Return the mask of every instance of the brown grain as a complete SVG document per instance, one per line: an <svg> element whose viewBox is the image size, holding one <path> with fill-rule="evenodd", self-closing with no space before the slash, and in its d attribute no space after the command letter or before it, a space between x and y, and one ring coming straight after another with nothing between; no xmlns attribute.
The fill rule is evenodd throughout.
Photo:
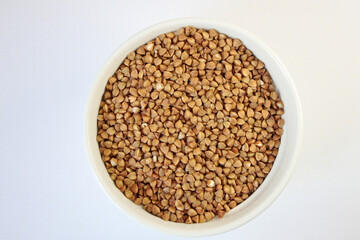
<svg viewBox="0 0 360 240"><path fill-rule="evenodd" d="M212 29L208 30L186 27L173 32L160 35L129 54L116 71L108 80L98 114L98 132L97 139L101 156L107 170L116 187L129 199L150 213L164 220L190 224L208 222L216 216L222 218L229 211L248 198L261 184L271 169L278 153L284 124L282 117L284 105L263 62L256 58L239 39L233 39Z"/></svg>

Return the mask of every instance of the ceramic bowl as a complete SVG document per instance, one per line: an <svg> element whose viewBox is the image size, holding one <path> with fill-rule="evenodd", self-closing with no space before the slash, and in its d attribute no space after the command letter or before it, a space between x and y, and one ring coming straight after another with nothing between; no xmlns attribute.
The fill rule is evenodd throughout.
<svg viewBox="0 0 360 240"><path fill-rule="evenodd" d="M85 140L90 164L98 181L114 204L130 217L152 229L171 234L186 236L207 236L222 233L239 227L257 216L267 208L277 198L284 188L292 175L296 162L301 140L302 122L301 108L295 86L291 77L285 67L273 51L257 38L248 32L237 26L229 23L205 19L191 18L172 20L160 23L147 28L138 33L125 42L117 49L106 62L96 78L88 100L85 119ZM285 112L283 116L285 121L284 130L277 158L272 169L260 187L246 200L230 211L221 220L217 217L208 222L199 224L188 224L165 221L148 213L128 199L124 195L114 184L110 178L102 161L96 139L97 131L97 114L106 83L129 53L160 34L170 32L189 25L199 28L214 29L233 38L239 38L258 58L264 62L274 81L276 87L284 103Z"/></svg>

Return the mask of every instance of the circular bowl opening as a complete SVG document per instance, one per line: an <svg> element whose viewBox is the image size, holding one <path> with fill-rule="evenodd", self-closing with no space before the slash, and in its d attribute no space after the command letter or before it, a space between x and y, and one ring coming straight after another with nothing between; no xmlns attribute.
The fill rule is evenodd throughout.
<svg viewBox="0 0 360 240"><path fill-rule="evenodd" d="M240 28L229 23L205 19L190 18L166 21L149 27L138 33L122 44L111 56L104 65L96 78L88 99L85 120L85 139L87 151L91 166L100 184L110 198L122 211L135 220L152 229L171 234L185 236L207 236L225 232L241 226L261 213L274 201L285 187L291 176L295 166L301 142L302 121L301 108L295 86L287 70L275 54L267 46L254 36ZM221 219L215 218L208 222L197 224L176 223L163 220L147 212L128 199L124 195L115 185L109 176L100 155L98 144L96 140L97 132L97 114L106 83L129 53L141 45L153 39L160 34L176 30L186 26L192 26L197 28L214 29L233 38L239 38L265 65L272 77L277 90L283 99L285 112L283 116L285 123L278 155L272 169L262 184L249 198L230 211Z"/></svg>

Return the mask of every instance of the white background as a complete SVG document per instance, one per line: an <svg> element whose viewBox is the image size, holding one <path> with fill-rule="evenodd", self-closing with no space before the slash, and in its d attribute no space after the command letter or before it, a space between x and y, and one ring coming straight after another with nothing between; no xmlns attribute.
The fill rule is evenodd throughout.
<svg viewBox="0 0 360 240"><path fill-rule="evenodd" d="M285 64L293 77L301 100L304 118L304 138L298 165L291 180L282 194L266 211L249 223L233 231L207 239L360 239L360 84L360 34L359 1L225 1L153 1L94 1L76 0L42 1L0 0L0 203L0 239L183 239L159 233L138 224L118 210L106 196L97 182L89 166L84 147L83 130L84 111L87 97L94 78L102 65L112 52L123 42L137 32L148 26L168 19L180 17L205 17L224 20L240 26L256 35L271 47Z"/></svg>

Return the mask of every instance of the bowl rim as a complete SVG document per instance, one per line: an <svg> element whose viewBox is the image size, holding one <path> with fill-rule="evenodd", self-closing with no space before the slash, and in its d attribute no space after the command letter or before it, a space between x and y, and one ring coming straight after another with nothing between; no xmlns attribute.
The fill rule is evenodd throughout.
<svg viewBox="0 0 360 240"><path fill-rule="evenodd" d="M131 218L143 225L164 233L180 236L191 237L200 237L214 235L226 232L234 229L248 222L253 219L268 208L277 198L283 190L289 181L296 166L301 146L302 140L303 119L302 114L300 101L292 78L284 65L277 56L268 46L255 36L237 25L222 21L204 18L177 18L158 23L150 26L140 31L125 41L114 51L101 68L92 84L90 92L87 98L84 129L85 144L87 156L92 170L99 184L109 198L120 210ZM183 26L202 24L217 26L223 25L246 36L256 45L260 46L270 56L272 60L280 70L286 79L295 103L297 117L296 146L293 151L291 164L284 175L281 183L262 204L254 210L245 218L240 221L203 232L192 230L179 231L141 218L120 205L115 199L113 191L103 181L101 174L96 166L94 154L99 154L94 150L90 137L90 129L94 127L90 125L89 118L94 107L91 103L94 101L94 97L99 90L99 86L105 87L100 83L106 74L108 66L116 62L119 53L126 49L128 44L139 38L143 35L157 29L162 29L171 25L177 25L184 22ZM258 190L249 197L250 199ZM239 205L243 205L248 199L243 203ZM173 223L177 225L182 223ZM267 181L265 180L262 185ZM140 210L145 212L143 209Z"/></svg>

